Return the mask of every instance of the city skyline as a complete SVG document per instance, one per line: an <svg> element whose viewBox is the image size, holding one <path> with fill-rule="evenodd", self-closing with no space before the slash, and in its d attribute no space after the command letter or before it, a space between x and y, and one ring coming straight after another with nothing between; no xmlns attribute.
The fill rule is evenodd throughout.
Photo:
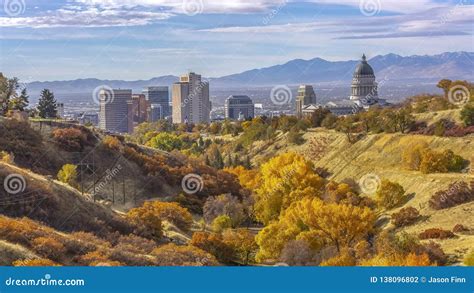
<svg viewBox="0 0 474 293"><path fill-rule="evenodd" d="M408 2L366 0L356 1L332 1L326 0L304 1L235 1L231 3L211 1L101 1L89 0L59 1L18 1L24 4L19 10L8 10L4 4L0 13L1 67L6 74L18 76L23 82L51 80L64 80L91 77L95 78L133 80L192 71L206 73L206 77L215 77L283 63L296 58L308 59L319 57L329 60L357 60L363 51L370 57L389 53L396 53L404 56L413 55L435 54L447 51L472 51L472 1L440 1L428 0Z"/></svg>

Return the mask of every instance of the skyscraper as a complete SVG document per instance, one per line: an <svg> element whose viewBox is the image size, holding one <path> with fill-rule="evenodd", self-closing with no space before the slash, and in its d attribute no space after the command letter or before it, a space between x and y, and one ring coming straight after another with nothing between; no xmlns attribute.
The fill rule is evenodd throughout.
<svg viewBox="0 0 474 293"><path fill-rule="evenodd" d="M132 90L127 90L115 89L111 90L105 88L100 90L99 95L100 102L99 123L99 128L110 132L121 133L127 133L129 130L128 120L129 116L128 109L129 111L128 103L132 98Z"/></svg>
<svg viewBox="0 0 474 293"><path fill-rule="evenodd" d="M148 103L148 105L154 104L157 105L161 105L162 111L162 117L159 119L163 119L171 115L170 105L169 98L169 90L167 86L158 86L156 87L149 87L144 89L143 92Z"/></svg>
<svg viewBox="0 0 474 293"><path fill-rule="evenodd" d="M254 105L252 101L248 96L242 95L237 96L233 95L226 99L225 104L225 119L238 120L240 115L244 119L254 118Z"/></svg>
<svg viewBox="0 0 474 293"><path fill-rule="evenodd" d="M303 109L305 106L312 105L316 104L316 95L312 86L310 85L301 85L298 90L298 94L296 100L296 114L298 118L302 118L303 114Z"/></svg>
<svg viewBox="0 0 474 293"><path fill-rule="evenodd" d="M188 74L181 76L180 81L173 85L172 96L172 105L173 113L172 117L173 123L179 124L180 123L208 123L210 119L211 104L209 98L209 83L202 81L201 76L192 72Z"/></svg>
<svg viewBox="0 0 474 293"><path fill-rule="evenodd" d="M135 123L140 124L147 121L147 112L149 107L149 103L147 102L146 97L144 94L133 94L131 99L137 102L133 103L136 105L134 109L133 119Z"/></svg>

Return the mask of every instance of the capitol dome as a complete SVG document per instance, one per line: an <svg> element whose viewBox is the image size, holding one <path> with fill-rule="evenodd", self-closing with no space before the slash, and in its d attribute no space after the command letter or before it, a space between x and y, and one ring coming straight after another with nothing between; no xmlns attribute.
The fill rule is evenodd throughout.
<svg viewBox="0 0 474 293"><path fill-rule="evenodd" d="M364 54L361 61L356 68L354 75L374 75L374 72L371 66L367 62L365 54Z"/></svg>
<svg viewBox="0 0 474 293"><path fill-rule="evenodd" d="M358 106L366 108L378 103L378 87L375 76L374 71L367 61L365 54L364 54L361 61L357 66L354 72L351 87L351 94L350 99L358 105Z"/></svg>

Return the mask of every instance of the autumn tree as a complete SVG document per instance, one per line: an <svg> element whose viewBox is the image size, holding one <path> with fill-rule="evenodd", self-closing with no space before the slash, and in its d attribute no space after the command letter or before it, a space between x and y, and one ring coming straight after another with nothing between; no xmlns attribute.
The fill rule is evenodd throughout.
<svg viewBox="0 0 474 293"><path fill-rule="evenodd" d="M229 216L225 215L220 215L213 220L211 225L214 232L219 233L223 232L223 231L232 227L232 220Z"/></svg>
<svg viewBox="0 0 474 293"><path fill-rule="evenodd" d="M376 196L379 206L383 207L387 209L391 209L401 203L405 198L405 190L400 184L389 181L390 180L383 179L377 191Z"/></svg>
<svg viewBox="0 0 474 293"><path fill-rule="evenodd" d="M262 166L260 171L261 177L261 181L260 186L256 189L255 208L256 219L263 223L267 224L271 221L277 219L281 212L283 210L290 206L292 202L299 200L305 197L319 197L321 194L321 190L324 185L324 181L315 171L314 165L303 157L294 153L286 153L273 158Z"/></svg>
<svg viewBox="0 0 474 293"><path fill-rule="evenodd" d="M252 232L247 229L236 229L235 230L229 229L223 232L223 238L224 242L233 250L233 255L234 259L238 261L244 265L248 265L250 262L254 262L255 251L259 248L255 241L255 236Z"/></svg>
<svg viewBox="0 0 474 293"><path fill-rule="evenodd" d="M245 212L245 208L242 202L236 197L229 194L224 194L216 197L208 197L203 207L203 216L207 223L212 223L213 220L219 216L224 215L228 216L231 219L233 227L237 227L240 224L245 220L247 216Z"/></svg>
<svg viewBox="0 0 474 293"><path fill-rule="evenodd" d="M152 255L156 257L159 266L215 266L219 264L215 257L208 253L203 250L193 246L180 246L173 244L167 244L157 248L153 250Z"/></svg>
<svg viewBox="0 0 474 293"><path fill-rule="evenodd" d="M178 203L174 202L166 202L155 201L151 202L146 202L143 206L143 208L146 208L153 212L156 216L162 220L165 220L175 225L184 231L188 231L193 223L193 219L191 213L185 208L181 207Z"/></svg>
<svg viewBox="0 0 474 293"><path fill-rule="evenodd" d="M147 142L147 146L148 146L169 152L173 150L178 149L178 150L182 147L183 143L181 139L177 136L173 134L165 132L162 132L153 137Z"/></svg>
<svg viewBox="0 0 474 293"><path fill-rule="evenodd" d="M448 79L443 79L439 81L437 85L438 88L442 89L446 97L448 93L452 83L452 81Z"/></svg>
<svg viewBox="0 0 474 293"><path fill-rule="evenodd" d="M77 166L72 164L65 164L58 173L57 176L58 180L71 186L76 186L77 184Z"/></svg>
<svg viewBox="0 0 474 293"><path fill-rule="evenodd" d="M136 208L132 209L127 213L127 217L136 227L136 233L145 237L152 238L158 240L162 237L162 222L160 217L156 211L154 207L152 202L145 202L143 206Z"/></svg>
<svg viewBox="0 0 474 293"><path fill-rule="evenodd" d="M284 213L277 222L274 222L267 226L257 235L256 240L260 248L256 258L260 261L266 259L277 259L288 241L302 239L306 240L313 249L318 250L325 246L330 245L335 246L338 252L343 248L349 248L372 232L376 218L375 212L366 207L363 208L351 205L325 204L319 199L315 198L306 198L292 204Z"/></svg>
<svg viewBox="0 0 474 293"><path fill-rule="evenodd" d="M428 151L429 149L428 145L427 143L423 141L414 145L406 147L403 152L402 155L403 162L407 169L410 170L419 170L422 160L424 152Z"/></svg>
<svg viewBox="0 0 474 293"><path fill-rule="evenodd" d="M211 254L216 257L219 261L224 263L228 263L232 261L234 252L232 247L225 243L223 238L221 234L206 232L195 232L192 237L190 244L203 250Z"/></svg>

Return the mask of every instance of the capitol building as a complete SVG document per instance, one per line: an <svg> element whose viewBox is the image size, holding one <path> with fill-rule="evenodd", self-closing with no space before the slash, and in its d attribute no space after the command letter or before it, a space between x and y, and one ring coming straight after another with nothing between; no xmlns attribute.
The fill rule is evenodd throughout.
<svg viewBox="0 0 474 293"><path fill-rule="evenodd" d="M334 115L340 116L354 114L368 109L375 106L387 106L386 100L379 98L378 93L378 86L373 68L370 66L364 53L360 62L356 67L353 76L351 86L351 94L348 100L332 101L324 105L316 104L306 104L302 105L301 100L305 97L297 97L297 113L301 113L301 116L311 115L316 109L325 108L329 109ZM301 85L300 90L305 88L305 92L314 92L311 86L305 85Z"/></svg>

